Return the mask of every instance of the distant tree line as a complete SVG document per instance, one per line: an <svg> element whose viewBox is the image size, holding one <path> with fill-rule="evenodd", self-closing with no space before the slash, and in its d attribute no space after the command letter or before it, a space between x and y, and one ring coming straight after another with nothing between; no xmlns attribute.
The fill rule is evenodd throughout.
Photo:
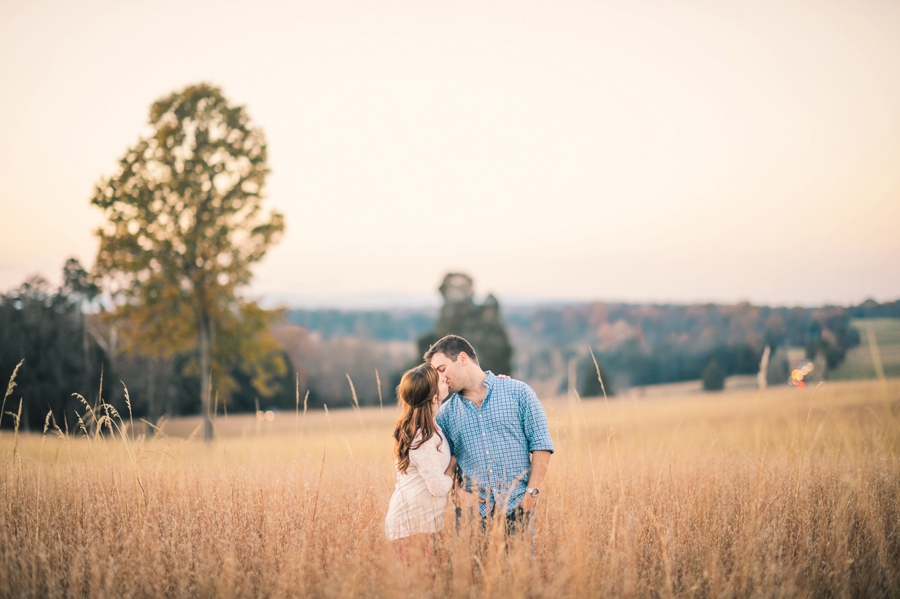
<svg viewBox="0 0 900 599"><path fill-rule="evenodd" d="M41 276L31 276L18 287L0 295L0 370L4 393L7 380L21 361L14 388L3 410L16 411L22 399L22 427L34 430L42 427L49 410L61 428L78 426L75 414L87 411L78 394L93 407L101 398L126 415L125 392L127 386L135 419L147 418L154 422L162 415L195 414L201 411L200 385L196 349L190 348L163 356L142 354L140 338L130 340L127 330L132 324L117 312L105 309L98 301L99 290L77 259L69 259L64 266L62 285L55 289ZM254 304L244 304L237 326L228 330L218 362L227 376L216 377L219 411L253 411L256 406L290 408L295 406L295 373L285 349L272 337L270 329L284 319L279 311L264 311ZM7 414L0 422L5 429L13 426L13 419Z"/></svg>
<svg viewBox="0 0 900 599"><path fill-rule="evenodd" d="M366 338L376 341L393 341L416 340L425 333L433 329L436 321L436 311L431 309L415 310L385 310L381 311L367 310L305 309L291 309L286 312L287 319L293 324L318 334L324 339L347 337L357 337Z"/></svg>
<svg viewBox="0 0 900 599"><path fill-rule="evenodd" d="M665 383L756 373L764 345L773 347L769 381L782 383L788 375L779 347L804 347L810 359L820 359L825 368L834 368L859 340L850 317L900 317L900 303L882 304L870 302L851 308L767 308L745 304L692 306L588 305L502 311L492 296L476 303L470 277L452 273L441 286L445 302L436 318L427 311L266 311L251 302L238 302L234 318L220 328L214 363L218 369L213 386L212 409L240 412L264 408L294 409L298 394L312 407L350 404L349 374L362 404L392 403L395 384L404 368L419 361L428 344L450 331L472 339L484 367L532 381L558 379L560 393L568 389L568 361L576 359L577 390L583 398L602 394L588 347L594 348L608 396L623 386ZM23 424L39 430L49 409L62 426L75 424L74 410L82 405L75 392L93 404L99 396L125 411L123 380L128 387L135 416L153 421L163 415L196 414L202 410L197 348L190 346L162 355L147 350L127 313L103 306L100 287L76 259L65 264L59 288L36 276L0 296L0 371L7 378L21 359L25 360L17 376L17 386L4 409L14 412L23 399ZM1 426L10 428L13 419L6 414ZM514 370L513 340L519 357Z"/></svg>
<svg viewBox="0 0 900 599"><path fill-rule="evenodd" d="M689 352L675 344L662 344L644 352L636 341L629 341L622 347L600 353L598 357L606 367L615 372L628 373L631 383L635 385L648 385L700 379L708 365L714 362L722 369L725 375L752 374L758 372L761 350L744 343L729 345L718 345L705 351Z"/></svg>
<svg viewBox="0 0 900 599"><path fill-rule="evenodd" d="M880 304L872 299L868 299L861 304L847 309L848 314L852 318L900 318L900 300Z"/></svg>
<svg viewBox="0 0 900 599"><path fill-rule="evenodd" d="M648 385L704 379L707 374L711 379L741 374L754 374L758 372L760 357L759 352L751 346L743 343L731 346L723 344L702 352L688 353L675 345L664 345L653 348L648 352L642 351L639 345L632 340L615 350L598 352L594 356L584 355L577 359L577 391L581 397L598 397L603 393L597 373L598 365L607 396L613 396L624 380L623 373L627 375L629 385ZM566 392L570 383L567 376L561 383L558 391ZM573 350L568 353L573 356L580 353Z"/></svg>
<svg viewBox="0 0 900 599"><path fill-rule="evenodd" d="M808 360L821 359L826 370L836 368L844 359L848 350L859 344L859 335L849 320L856 317L900 317L900 302L882 305L871 300L855 307L779 308L742 303L734 305L650 305L594 303L513 310L506 315L506 323L519 355L517 369L523 377L537 380L559 377L565 370L565 362L574 354L581 356L581 370L587 370L587 347L593 348L597 358L618 385L644 385L700 379L708 369L712 376L756 373L764 347L768 345L774 354L770 370L774 381L787 378L783 352L776 355L777 348L804 347Z"/></svg>

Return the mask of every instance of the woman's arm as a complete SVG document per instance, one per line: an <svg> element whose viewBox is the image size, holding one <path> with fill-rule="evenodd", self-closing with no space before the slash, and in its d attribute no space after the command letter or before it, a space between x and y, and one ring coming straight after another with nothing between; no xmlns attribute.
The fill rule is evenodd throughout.
<svg viewBox="0 0 900 599"><path fill-rule="evenodd" d="M453 484L453 478L447 475L442 467L442 456L437 447L429 441L409 453L410 462L415 465L418 471L422 476L430 493L435 497L446 496L450 491ZM440 451L449 451L445 443ZM452 457L450 464L454 464Z"/></svg>

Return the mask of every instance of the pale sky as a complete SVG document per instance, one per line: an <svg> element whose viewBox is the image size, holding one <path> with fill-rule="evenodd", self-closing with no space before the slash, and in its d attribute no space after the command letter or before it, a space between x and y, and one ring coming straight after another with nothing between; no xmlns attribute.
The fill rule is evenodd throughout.
<svg viewBox="0 0 900 599"><path fill-rule="evenodd" d="M93 265L100 213L88 204L93 186L144 132L152 101L201 80L218 85L233 103L242 104L268 137L271 172L266 203L286 213L287 234L257 268L250 294L287 299L302 305L378 305L435 301L437 286L447 270L471 273L481 294L491 290L503 301L546 300L711 301L814 305L900 298L900 1L607 2L388 2L382 1L260 2L0 1L0 292L38 271L54 281L68 255Z"/></svg>

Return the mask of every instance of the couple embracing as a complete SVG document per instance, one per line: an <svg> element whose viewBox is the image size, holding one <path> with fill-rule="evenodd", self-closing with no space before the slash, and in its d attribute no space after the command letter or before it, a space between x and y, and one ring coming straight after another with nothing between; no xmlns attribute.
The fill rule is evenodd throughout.
<svg viewBox="0 0 900 599"><path fill-rule="evenodd" d="M434 535L443 528L448 496L454 495L457 519L469 511L485 526L490 517L504 518L507 532L520 531L531 536L534 525L533 513L554 447L550 436L545 412L533 389L521 381L483 371L472 346L463 337L448 335L436 342L424 355L425 363L405 372L397 389L398 398L402 411L393 431L397 479L385 523L386 535L401 555L412 553L428 554L433 551Z"/></svg>

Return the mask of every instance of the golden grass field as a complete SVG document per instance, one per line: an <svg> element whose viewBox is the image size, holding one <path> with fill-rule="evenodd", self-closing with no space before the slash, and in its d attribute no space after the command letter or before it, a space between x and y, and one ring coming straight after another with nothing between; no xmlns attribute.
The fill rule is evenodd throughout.
<svg viewBox="0 0 900 599"><path fill-rule="evenodd" d="M761 398L755 389L674 397L545 402L556 449L538 509L533 557L525 542L505 546L501 530L494 529L485 541L465 529L458 533L450 513L434 561L419 568L400 567L383 533L383 520L394 481L389 434L394 408L277 414L271 423L246 416L216 419L217 440L208 446L191 434L196 421L169 422L166 436L131 438L124 413L125 435L90 437L78 434L0 434L2 481L0 485L0 594L4 597L465 597L900 597L900 379L883 382L826 382L817 389L770 388Z"/></svg>

